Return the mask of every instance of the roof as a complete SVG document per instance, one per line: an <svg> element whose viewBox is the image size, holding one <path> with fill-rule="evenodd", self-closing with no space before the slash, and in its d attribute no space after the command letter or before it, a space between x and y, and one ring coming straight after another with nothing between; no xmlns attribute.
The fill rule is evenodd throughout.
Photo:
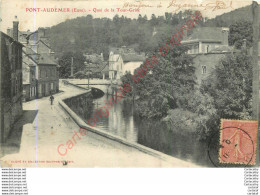
<svg viewBox="0 0 260 195"><path fill-rule="evenodd" d="M124 46L120 48L110 48L110 54L111 52L114 54L109 56L109 61L118 61L120 54L123 60L123 62L136 62L143 61L145 60L145 56L144 53L140 54L136 52L135 51L133 48L129 48L129 47Z"/></svg>
<svg viewBox="0 0 260 195"><path fill-rule="evenodd" d="M136 54L137 53L131 53L129 54L122 54L122 58L124 62L141 62L139 61L143 62L145 60L145 56Z"/></svg>
<svg viewBox="0 0 260 195"><path fill-rule="evenodd" d="M22 47L24 47L24 45L18 41L17 41L8 35L2 32L1 31L1 36L4 36L6 38L19 45Z"/></svg>
<svg viewBox="0 0 260 195"><path fill-rule="evenodd" d="M87 61L92 62L90 63L98 64L102 63L104 60L102 56L97 54L87 55L88 54L84 55Z"/></svg>
<svg viewBox="0 0 260 195"><path fill-rule="evenodd" d="M192 40L205 41L211 41L215 42L216 41L221 41L222 43L223 37L223 30L228 30L228 28L216 27L202 27L200 28L195 28L193 29L193 33L189 36L184 38L182 44L184 41L184 43Z"/></svg>
<svg viewBox="0 0 260 195"><path fill-rule="evenodd" d="M101 72L109 72L109 68L108 64L106 64L102 67Z"/></svg>
<svg viewBox="0 0 260 195"><path fill-rule="evenodd" d="M47 54L43 54L45 53L41 54L40 55L38 63L39 65L43 64L48 65L56 65L57 67L57 63L55 62L53 62L55 61L50 58L52 57Z"/></svg>
<svg viewBox="0 0 260 195"><path fill-rule="evenodd" d="M40 39L41 40L37 41L36 45L37 44L40 42L41 42L46 46L51 49L50 45L48 45L50 44L45 42L50 42L46 40L48 39L44 40Z"/></svg>
<svg viewBox="0 0 260 195"><path fill-rule="evenodd" d="M214 49L213 49L209 52L207 53L229 53L233 51L233 48L229 46L220 46L218 47Z"/></svg>
<svg viewBox="0 0 260 195"><path fill-rule="evenodd" d="M22 50L23 53L35 63L37 63L37 60L39 56L39 54L38 54L29 47L28 46L24 46L26 47Z"/></svg>
<svg viewBox="0 0 260 195"><path fill-rule="evenodd" d="M32 64L28 64L27 61L26 63L23 57L22 63L23 63L30 67L31 66L36 66L37 63L35 59L32 58L34 57L27 55L28 58L32 60L33 63Z"/></svg>

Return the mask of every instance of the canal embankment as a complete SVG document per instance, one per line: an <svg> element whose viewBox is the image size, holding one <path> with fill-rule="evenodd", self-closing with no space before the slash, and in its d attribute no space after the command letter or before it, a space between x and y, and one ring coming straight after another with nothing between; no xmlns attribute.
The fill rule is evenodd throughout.
<svg viewBox="0 0 260 195"><path fill-rule="evenodd" d="M86 89L85 93L76 94L72 94L72 95L62 99L59 102L59 104L63 109L74 121L79 127L79 128L83 128L87 130L89 132L91 132L102 137L110 140L112 144L113 145L117 145L117 147L121 147L122 145L122 148L128 147L132 149L136 150L136 152L141 153L148 155L165 162L171 167L198 167L197 165L190 162L184 161L174 157L165 154L137 143L131 142L123 138L102 130L98 128L90 126L79 116L75 112L75 111L71 109L71 105L79 104L76 106L79 107L90 106L91 102L91 101L88 100L88 97L91 97L91 91ZM69 85L73 86L76 84L71 84ZM77 85L74 87L78 87ZM83 108L82 111L83 113Z"/></svg>

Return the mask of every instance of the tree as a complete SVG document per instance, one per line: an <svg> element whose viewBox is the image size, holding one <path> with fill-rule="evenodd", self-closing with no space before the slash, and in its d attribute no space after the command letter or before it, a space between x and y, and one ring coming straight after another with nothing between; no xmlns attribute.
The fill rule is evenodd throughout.
<svg viewBox="0 0 260 195"><path fill-rule="evenodd" d="M202 85L201 89L203 94L207 94L214 98L214 104L218 114L219 118L238 119L242 119L246 120L251 118L252 110L252 60L250 56L249 57L244 49L241 52L229 55L222 59L220 63L216 67L214 71L211 75Z"/></svg>
<svg viewBox="0 0 260 195"><path fill-rule="evenodd" d="M246 39L246 44L247 48L250 48L252 46L253 38L253 32L252 23L247 21L240 21L233 24L230 26L229 35L229 43L230 45L234 45L237 49L240 49L241 48L243 44L243 40Z"/></svg>
<svg viewBox="0 0 260 195"><path fill-rule="evenodd" d="M152 26L154 27L154 26L158 25L158 21L155 15L156 14L152 14L151 19L150 21Z"/></svg>
<svg viewBox="0 0 260 195"><path fill-rule="evenodd" d="M192 93L195 88L195 68L192 64L192 57L184 53L188 49L182 46L173 48L173 49L170 53L165 56L161 56L161 55L157 53L158 62L149 73L146 73L144 77L135 85L135 95L139 98L136 102L136 109L138 113L141 117L150 118L162 118L166 116L169 109L174 109L179 108L186 109L190 109L188 104L189 100L187 94ZM135 69L135 74L139 75L141 70Z"/></svg>
<svg viewBox="0 0 260 195"><path fill-rule="evenodd" d="M73 64L74 68L73 71L74 73L79 71L83 71L85 70L85 66L84 64L85 58L82 53L76 52L78 53L69 52L65 52L59 60L59 66L60 64L59 73L59 77L62 78L67 78L69 77L71 73L71 69L72 59L73 57Z"/></svg>

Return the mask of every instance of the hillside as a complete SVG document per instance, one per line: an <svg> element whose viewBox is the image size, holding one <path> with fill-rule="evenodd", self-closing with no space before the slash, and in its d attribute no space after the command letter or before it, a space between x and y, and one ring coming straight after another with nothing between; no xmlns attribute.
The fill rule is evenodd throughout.
<svg viewBox="0 0 260 195"><path fill-rule="evenodd" d="M253 20L252 11L252 7L250 4L249 6L243 7L221 15L207 21L205 25L208 26L224 27L228 27L236 22L241 21L247 21L252 22ZM260 9L259 7L259 11L260 13Z"/></svg>
<svg viewBox="0 0 260 195"><path fill-rule="evenodd" d="M136 51L145 52L157 50L160 42L173 34L172 29L184 24L190 16L191 12L187 12L183 13L182 12L173 15L169 13L165 13L165 16L161 16L157 17L153 14L149 20L146 15L144 16L139 15L138 19L132 19L122 16L115 15L113 19L103 18L94 18L90 15L83 17L79 17L75 19L68 20L50 28L46 32L50 39L51 46L58 55L62 53L71 51L76 52L104 54L105 60L108 56L109 47L132 46Z"/></svg>
<svg viewBox="0 0 260 195"><path fill-rule="evenodd" d="M50 43L59 58L64 52L96 53L98 54L103 53L106 60L108 56L109 47L131 46L137 51L144 52L155 51L163 40L172 35L172 29L175 29L182 24L189 18L190 12L187 12L175 14L165 13L165 16L158 16L152 15L149 20L148 17L139 15L138 19L132 19L122 16L115 15L113 19L103 18L94 18L90 15L84 17L80 17L63 22L48 29L47 34L50 38ZM252 13L251 6L247 6L221 15L200 24L202 26L206 26L210 27L214 26L219 27L228 27L238 21L252 21Z"/></svg>

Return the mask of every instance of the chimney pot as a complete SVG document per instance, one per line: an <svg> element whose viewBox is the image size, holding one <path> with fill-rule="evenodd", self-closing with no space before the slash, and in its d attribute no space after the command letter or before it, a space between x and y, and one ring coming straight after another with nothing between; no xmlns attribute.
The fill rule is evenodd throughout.
<svg viewBox="0 0 260 195"><path fill-rule="evenodd" d="M15 16L15 20L13 22L13 39L17 41L18 41L18 28L19 22L17 16Z"/></svg>

